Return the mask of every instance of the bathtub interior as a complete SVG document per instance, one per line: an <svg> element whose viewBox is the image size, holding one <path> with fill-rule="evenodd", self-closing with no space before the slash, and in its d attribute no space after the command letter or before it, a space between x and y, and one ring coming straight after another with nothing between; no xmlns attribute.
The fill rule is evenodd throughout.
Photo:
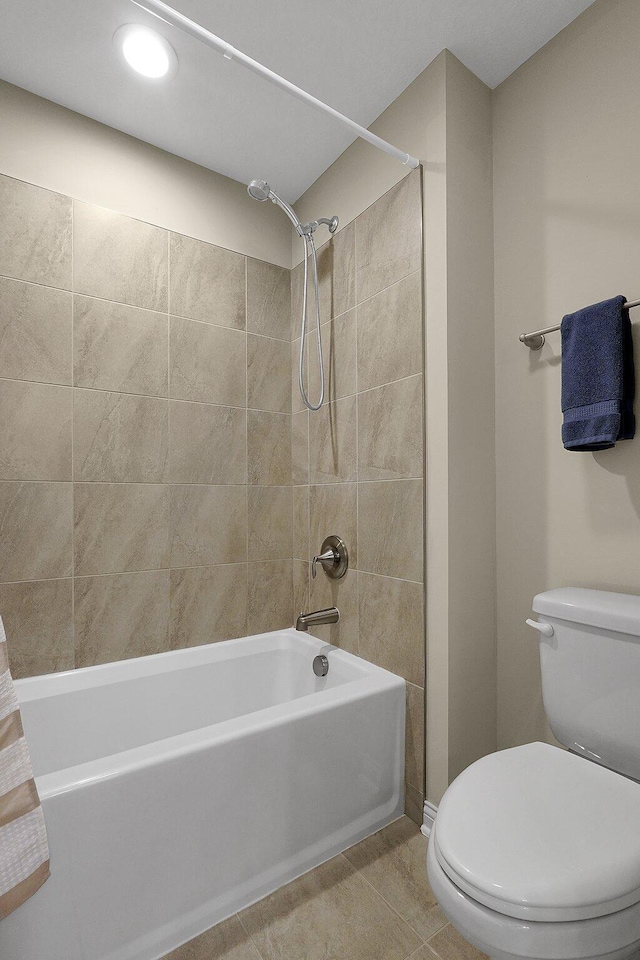
<svg viewBox="0 0 640 960"><path fill-rule="evenodd" d="M283 632L99 666L48 677L34 678L17 683L23 720L29 743L36 777L41 776L244 716L348 683L365 675L356 662L332 656L328 677L320 678L313 673L312 662L322 645L316 639Z"/></svg>

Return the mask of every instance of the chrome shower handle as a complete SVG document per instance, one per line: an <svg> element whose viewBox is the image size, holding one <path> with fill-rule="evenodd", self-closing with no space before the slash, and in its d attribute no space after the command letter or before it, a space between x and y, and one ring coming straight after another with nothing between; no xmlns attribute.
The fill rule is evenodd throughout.
<svg viewBox="0 0 640 960"><path fill-rule="evenodd" d="M339 556L337 550L331 547L322 553L313 557L312 562L312 578L315 579L317 575L317 563L320 561L325 569L330 568L339 562Z"/></svg>
<svg viewBox="0 0 640 960"><path fill-rule="evenodd" d="M346 574L348 567L349 559L347 547L343 540L339 537L335 535L330 535L323 541L320 554L313 557L312 562L312 578L315 578L317 574L317 562L321 563L327 576L333 579L340 579Z"/></svg>

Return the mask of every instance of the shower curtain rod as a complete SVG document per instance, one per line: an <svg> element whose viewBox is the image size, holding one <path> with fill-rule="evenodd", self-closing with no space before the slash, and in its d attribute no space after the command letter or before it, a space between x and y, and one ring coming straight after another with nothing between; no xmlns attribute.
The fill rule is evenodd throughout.
<svg viewBox="0 0 640 960"><path fill-rule="evenodd" d="M558 324L543 329L520 335L518 340L533 350L537 350L541 349L545 342L545 335L559 331L562 325ZM640 306L640 300L630 301L623 304L623 309L631 309Z"/></svg>
<svg viewBox="0 0 640 960"><path fill-rule="evenodd" d="M246 55L161 0L132 0L136 5L195 38L220 53L227 59L237 61L250 70L258 74L303 102L329 115L351 129L361 138L411 168L418 168L420 160L400 150L349 118L274 72L262 64Z"/></svg>

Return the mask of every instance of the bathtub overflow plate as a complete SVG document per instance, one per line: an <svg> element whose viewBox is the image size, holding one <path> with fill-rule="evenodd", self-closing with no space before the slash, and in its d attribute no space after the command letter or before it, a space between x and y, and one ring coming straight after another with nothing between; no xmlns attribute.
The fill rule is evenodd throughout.
<svg viewBox="0 0 640 960"><path fill-rule="evenodd" d="M324 677L328 674L329 668L329 663L328 658L324 655L317 655L313 661L313 670L315 675L319 677Z"/></svg>

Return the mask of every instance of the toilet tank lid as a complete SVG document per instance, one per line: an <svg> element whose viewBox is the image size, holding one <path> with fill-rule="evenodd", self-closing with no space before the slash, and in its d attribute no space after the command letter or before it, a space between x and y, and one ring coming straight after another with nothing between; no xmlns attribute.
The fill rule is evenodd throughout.
<svg viewBox="0 0 640 960"><path fill-rule="evenodd" d="M544 616L600 628L640 637L640 596L582 588L568 587L545 592L535 596L532 607L533 611Z"/></svg>

